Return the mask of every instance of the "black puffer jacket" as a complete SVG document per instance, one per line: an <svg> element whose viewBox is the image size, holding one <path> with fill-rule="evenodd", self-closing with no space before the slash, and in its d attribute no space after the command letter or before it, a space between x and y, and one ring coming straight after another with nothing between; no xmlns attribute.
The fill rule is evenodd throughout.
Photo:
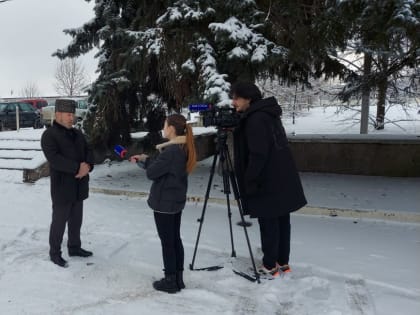
<svg viewBox="0 0 420 315"><path fill-rule="evenodd" d="M88 198L89 186L88 188L89 179L89 175L77 180L75 176L78 172L81 161L90 164L92 171L93 167L93 155L88 145L82 132L74 128L68 129L58 123L54 122L52 126L44 131L41 140L41 147L49 163L51 182L51 193L53 204L61 204L84 200Z"/></svg>
<svg viewBox="0 0 420 315"><path fill-rule="evenodd" d="M169 142L164 145L161 153L154 159L147 159L145 165L147 178L153 181L150 190L148 201L148 205L155 211L165 213L173 214L182 211L185 205L188 185L188 175L186 168L187 156L181 144ZM177 138L182 139L182 137Z"/></svg>
<svg viewBox="0 0 420 315"><path fill-rule="evenodd" d="M244 203L244 212L254 217L277 217L298 210L307 203L304 194L300 179L290 150L285 132L280 119L281 109L274 97L270 97L251 103L250 107L242 114L239 125L234 132L234 147L235 169L238 180L239 189Z"/></svg>

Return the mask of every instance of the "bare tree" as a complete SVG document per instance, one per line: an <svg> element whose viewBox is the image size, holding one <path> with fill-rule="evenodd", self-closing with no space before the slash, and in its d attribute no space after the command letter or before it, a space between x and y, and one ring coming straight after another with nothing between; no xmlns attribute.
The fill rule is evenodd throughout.
<svg viewBox="0 0 420 315"><path fill-rule="evenodd" d="M83 66L80 61L75 58L68 58L60 61L57 65L55 76L56 81L54 85L56 92L60 95L72 96L79 95L83 92L83 88L85 88L87 84L87 77Z"/></svg>
<svg viewBox="0 0 420 315"><path fill-rule="evenodd" d="M38 87L35 82L27 82L21 91L22 96L26 98L31 98L38 97L40 94Z"/></svg>

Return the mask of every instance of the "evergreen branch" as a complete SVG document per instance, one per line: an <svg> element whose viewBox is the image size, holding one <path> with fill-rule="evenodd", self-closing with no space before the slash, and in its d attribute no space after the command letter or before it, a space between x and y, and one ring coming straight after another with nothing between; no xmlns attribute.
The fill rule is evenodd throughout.
<svg viewBox="0 0 420 315"><path fill-rule="evenodd" d="M339 57L341 56L330 56L330 58L335 59L337 59L347 63L348 64L356 68L357 70L362 71L362 67L361 67L357 65L353 62L345 58Z"/></svg>

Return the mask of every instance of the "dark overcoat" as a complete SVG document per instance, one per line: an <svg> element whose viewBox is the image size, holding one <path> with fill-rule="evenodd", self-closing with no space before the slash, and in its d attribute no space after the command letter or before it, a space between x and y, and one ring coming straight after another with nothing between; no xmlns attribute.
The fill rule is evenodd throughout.
<svg viewBox="0 0 420 315"><path fill-rule="evenodd" d="M150 190L148 201L148 205L155 211L163 213L173 214L182 211L185 206L188 186L188 174L186 169L187 156L181 144L164 143L166 144L159 155L153 159L147 159L145 165L147 178L153 181Z"/></svg>
<svg viewBox="0 0 420 315"><path fill-rule="evenodd" d="M234 132L234 163L241 197L243 201L244 212L252 217L277 217L298 210L307 203L304 194L300 179L280 117L281 109L274 97L270 97L251 103L249 108L242 115L238 126Z"/></svg>
<svg viewBox="0 0 420 315"><path fill-rule="evenodd" d="M89 174L80 179L75 178L80 166L81 161L90 164L92 171L93 167L93 155L82 132L74 128L69 129L55 122L52 126L45 130L41 138L41 147L49 163L50 171L50 175L51 195L53 204L65 204L84 200L88 198L89 186Z"/></svg>

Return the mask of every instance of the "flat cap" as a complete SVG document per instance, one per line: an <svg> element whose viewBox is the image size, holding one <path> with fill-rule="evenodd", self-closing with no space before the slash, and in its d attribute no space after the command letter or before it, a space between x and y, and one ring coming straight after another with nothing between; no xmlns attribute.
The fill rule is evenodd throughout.
<svg viewBox="0 0 420 315"><path fill-rule="evenodd" d="M75 113L76 106L76 102L75 100L67 99L57 99L55 102L55 112L60 112Z"/></svg>

